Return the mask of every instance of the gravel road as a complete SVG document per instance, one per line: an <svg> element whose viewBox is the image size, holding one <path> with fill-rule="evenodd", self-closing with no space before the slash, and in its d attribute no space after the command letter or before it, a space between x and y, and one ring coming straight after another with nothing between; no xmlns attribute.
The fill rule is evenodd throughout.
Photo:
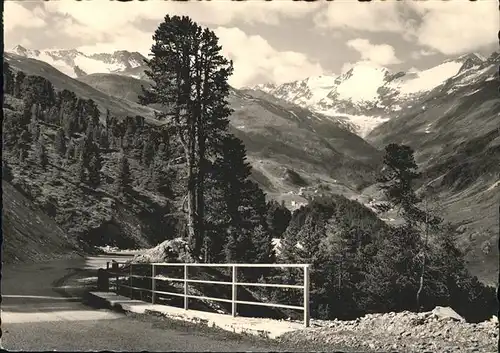
<svg viewBox="0 0 500 353"><path fill-rule="evenodd" d="M290 348L281 348L268 341L220 333L187 325L173 325L161 318L139 317L115 312L105 309L96 309L82 304L82 297L86 289L79 279L95 275L95 270L113 257L107 256L70 260L60 260L35 264L18 264L3 268L2 289L3 298L2 307L2 347L9 350L119 350L132 351L273 351L290 350ZM303 350L304 346L293 350Z"/></svg>

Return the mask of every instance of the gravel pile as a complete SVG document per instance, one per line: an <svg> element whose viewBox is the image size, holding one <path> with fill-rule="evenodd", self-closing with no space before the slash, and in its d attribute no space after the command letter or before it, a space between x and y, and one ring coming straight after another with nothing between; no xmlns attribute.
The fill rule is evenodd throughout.
<svg viewBox="0 0 500 353"><path fill-rule="evenodd" d="M307 341L312 341L322 345L342 346L356 348L361 351L378 352L400 351L409 352L498 352L498 318L494 317L488 321L476 324L468 323L450 308L436 307L432 312L416 313L406 311L400 313L370 314L352 321L343 321L337 320L329 321L313 320L311 328L286 334L281 339L286 342L297 344Z"/></svg>

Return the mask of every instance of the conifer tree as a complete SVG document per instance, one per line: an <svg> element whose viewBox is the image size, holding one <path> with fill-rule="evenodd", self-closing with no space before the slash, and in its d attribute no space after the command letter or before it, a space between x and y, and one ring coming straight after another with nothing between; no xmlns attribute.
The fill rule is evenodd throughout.
<svg viewBox="0 0 500 353"><path fill-rule="evenodd" d="M238 250L237 231L232 227L231 226L228 230L227 238L224 248L225 259L226 263L234 263L238 262L239 258L238 254Z"/></svg>
<svg viewBox="0 0 500 353"><path fill-rule="evenodd" d="M427 265L428 251L428 241L430 229L437 229L442 222L442 219L432 214L427 208L427 202L423 196L416 193L414 183L420 175L417 171L418 166L415 161L414 152L409 146L394 144L388 144L385 149L384 162L384 167L378 180L381 184L379 186L391 204L400 209L400 212L406 223L406 234L413 234L418 228L423 226L424 236L419 238L416 242L415 249L421 261L419 286L416 292L416 309L420 310L421 295L424 284L424 277ZM425 209L419 208L419 203L424 201Z"/></svg>
<svg viewBox="0 0 500 353"><path fill-rule="evenodd" d="M101 180L100 176L100 172L102 168L102 162L99 154L97 153L90 158L90 161L88 167L88 174L89 184L94 187L96 187L100 184Z"/></svg>
<svg viewBox="0 0 500 353"><path fill-rule="evenodd" d="M111 114L109 110L110 109L106 109L105 126L106 131L108 134L111 126Z"/></svg>
<svg viewBox="0 0 500 353"><path fill-rule="evenodd" d="M58 129L55 136L54 143L54 147L55 151L59 154L60 157L64 157L67 151L66 144L66 142L64 132L62 129Z"/></svg>
<svg viewBox="0 0 500 353"><path fill-rule="evenodd" d="M102 149L108 149L110 146L109 142L108 135L107 131L104 129L102 129L99 138L99 144Z"/></svg>
<svg viewBox="0 0 500 353"><path fill-rule="evenodd" d="M22 130L17 144L17 148L19 152L19 158L20 162L24 162L28 156L28 152L30 147L31 140L31 136L27 130Z"/></svg>
<svg viewBox="0 0 500 353"><path fill-rule="evenodd" d="M37 164L45 171L48 164L48 158L45 146L45 140L43 134L40 134L35 147L35 159Z"/></svg>
<svg viewBox="0 0 500 353"><path fill-rule="evenodd" d="M77 160L76 167L76 176L78 181L82 183L85 183L86 179L86 175L84 163L84 159L81 153Z"/></svg>
<svg viewBox="0 0 500 353"><path fill-rule="evenodd" d="M14 89L14 97L20 99L22 98L22 89L24 80L26 76L23 71L18 71L16 74L15 78Z"/></svg>
<svg viewBox="0 0 500 353"><path fill-rule="evenodd" d="M122 155L117 166L118 168L114 184L115 184L115 188L119 195L123 195L126 191L130 189L132 181L131 176L130 167L128 159L124 151L122 151Z"/></svg>
<svg viewBox="0 0 500 353"><path fill-rule="evenodd" d="M14 73L12 71L8 62L4 61L3 64L3 69L4 79L3 83L4 91L5 94L13 95L14 93L15 79Z"/></svg>
<svg viewBox="0 0 500 353"><path fill-rule="evenodd" d="M99 147L94 141L91 127L89 125L88 135L85 136L82 142L81 146L81 150L79 151L80 157L83 167L88 173L88 180L91 186L95 187L100 184L100 171L102 167L102 161Z"/></svg>
<svg viewBox="0 0 500 353"><path fill-rule="evenodd" d="M78 158L80 154L76 154L75 151L75 146L73 142L70 142L66 150L65 157L65 161L66 165L69 165L75 157L75 154Z"/></svg>
<svg viewBox="0 0 500 353"><path fill-rule="evenodd" d="M227 80L232 71L232 64L219 54L221 49L214 33L207 29L203 29L187 17L171 16L167 15L156 31L152 48L152 59L148 61L149 70L145 73L154 83L151 89L146 91L140 99L142 104L158 103L162 105L164 113L159 114L160 119L168 121L167 128L173 130L182 147L186 162L187 180L186 210L187 230L194 258L199 258L205 235L205 190L207 179L208 161L222 135L227 134L228 118L231 112L227 100L230 90Z"/></svg>
<svg viewBox="0 0 500 353"><path fill-rule="evenodd" d="M62 126L65 133L68 138L72 138L71 137L76 131L77 133L77 122L76 111L71 111L65 114L63 109L62 111Z"/></svg>
<svg viewBox="0 0 500 353"><path fill-rule="evenodd" d="M414 187L415 180L421 175L417 171L417 166L414 157L414 152L409 146L393 144L388 144L385 149L384 162L384 167L378 181L380 183L380 188L384 193L388 200L395 206L400 208L400 212L407 222L413 225L421 215L415 205L420 201L415 192Z"/></svg>
<svg viewBox="0 0 500 353"><path fill-rule="evenodd" d="M150 165L153 160L154 156L154 147L151 138L147 138L144 142L142 151L141 156L141 164L145 167L149 168Z"/></svg>
<svg viewBox="0 0 500 353"><path fill-rule="evenodd" d="M14 177L13 176L12 170L7 160L3 159L2 162L2 179L8 182L10 182L12 181Z"/></svg>
<svg viewBox="0 0 500 353"><path fill-rule="evenodd" d="M246 152L243 143L234 136L226 136L223 141L220 150L220 156L213 165L217 187L221 194L223 201L223 210L220 209L221 202L214 202L213 196L208 211L218 214L214 218L220 218L223 214L228 216L227 225L232 233L239 233L229 240L236 243L236 254L231 255L242 261L268 263L274 261L274 254L272 250L272 238L266 220L266 205L265 196L256 183L249 180L251 173L251 166L246 160ZM227 258L228 250L224 250Z"/></svg>
<svg viewBox="0 0 500 353"><path fill-rule="evenodd" d="M274 238L280 238L283 234L288 226L291 219L291 212L287 209L283 203L281 204L274 200L270 200L267 205L267 222L271 233Z"/></svg>
<svg viewBox="0 0 500 353"><path fill-rule="evenodd" d="M21 164L25 164L26 160L28 157L28 150L27 150L23 148L19 148L17 151L18 151L18 157L19 161Z"/></svg>

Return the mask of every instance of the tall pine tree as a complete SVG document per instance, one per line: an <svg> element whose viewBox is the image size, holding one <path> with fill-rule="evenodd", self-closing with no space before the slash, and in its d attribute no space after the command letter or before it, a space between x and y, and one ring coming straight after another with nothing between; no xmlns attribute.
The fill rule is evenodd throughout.
<svg viewBox="0 0 500 353"><path fill-rule="evenodd" d="M64 157L66 153L67 149L66 146L66 142L64 132L62 129L58 129L55 136L54 143L54 148L60 157Z"/></svg>
<svg viewBox="0 0 500 353"><path fill-rule="evenodd" d="M5 61L3 63L3 71L4 79L3 83L4 91L5 94L13 95L14 94L15 86L15 78L14 74L11 69L9 64Z"/></svg>
<svg viewBox="0 0 500 353"><path fill-rule="evenodd" d="M231 112L227 100L230 88L227 82L229 76L232 72L232 64L220 54L221 48L213 31L201 28L188 17L171 16L167 15L156 31L153 38L155 42L151 48L152 59L148 61L149 70L145 73L154 83L151 89L144 92L141 103L158 103L162 105L164 113L159 113L159 119L168 121L167 125L173 130L182 147L186 164L187 177L186 206L187 229L193 257L199 258L205 234L205 191L209 159L221 138L227 132L229 116Z"/></svg>
<svg viewBox="0 0 500 353"><path fill-rule="evenodd" d="M37 164L44 170L45 170L48 164L48 158L45 143L44 135L40 134L35 147L35 159Z"/></svg>
<svg viewBox="0 0 500 353"><path fill-rule="evenodd" d="M118 163L117 168L118 168L114 183L116 192L122 197L131 187L132 182L129 162L127 157L124 151L122 151L122 155Z"/></svg>

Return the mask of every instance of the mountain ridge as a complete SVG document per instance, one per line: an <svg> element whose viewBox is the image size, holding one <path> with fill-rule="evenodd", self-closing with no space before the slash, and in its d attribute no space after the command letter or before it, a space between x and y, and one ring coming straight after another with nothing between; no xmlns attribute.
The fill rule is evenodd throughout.
<svg viewBox="0 0 500 353"><path fill-rule="evenodd" d="M7 52L28 58L40 60L46 62L65 74L73 78L84 76L90 74L106 72L139 78L143 78L142 68L146 59L143 55L138 52L131 52L124 50L118 50L111 53L85 53L76 49L58 49L36 50L28 49L18 44L11 50Z"/></svg>
<svg viewBox="0 0 500 353"><path fill-rule="evenodd" d="M248 89L261 90L276 97L328 116L343 117L350 121L357 127L357 131L360 136L365 137L377 126L391 119L395 114L406 106L418 103L421 98L443 85L450 79L459 74L472 68L482 66L487 60L478 54L470 53L454 59L449 59L440 64L425 70L414 72L392 72L387 68L369 63L363 62L356 64L346 72L339 75L309 77L305 79L277 85L270 83L266 83L254 86Z"/></svg>

